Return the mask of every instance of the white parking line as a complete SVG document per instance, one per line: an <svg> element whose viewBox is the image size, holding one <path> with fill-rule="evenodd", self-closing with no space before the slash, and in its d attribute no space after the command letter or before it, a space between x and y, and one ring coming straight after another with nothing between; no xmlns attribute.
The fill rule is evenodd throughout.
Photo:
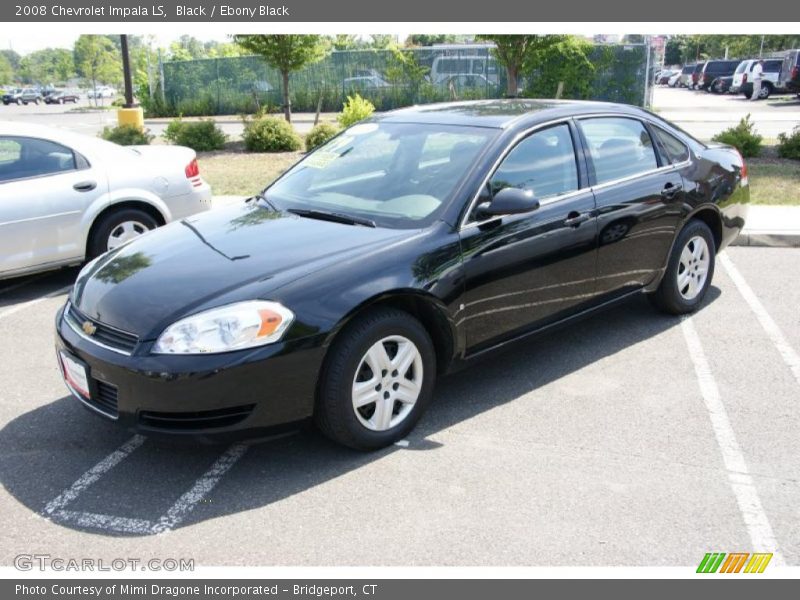
<svg viewBox="0 0 800 600"><path fill-rule="evenodd" d="M800 356L791 346L776 323L769 314L761 302L747 283L727 254L721 254L718 259L744 299L750 307L754 314L783 359L792 372L798 384L800 384Z"/></svg>
<svg viewBox="0 0 800 600"><path fill-rule="evenodd" d="M186 518L195 507L206 495L210 493L227 471L244 455L248 448L247 444L234 444L227 449L215 462L195 483L189 490L180 497L177 501L152 529L150 533L163 533L171 530Z"/></svg>
<svg viewBox="0 0 800 600"><path fill-rule="evenodd" d="M143 444L146 438L140 435L136 435L85 473L66 490L46 505L44 512L47 517L61 510L76 499L79 495L117 465L139 447Z"/></svg>
<svg viewBox="0 0 800 600"><path fill-rule="evenodd" d="M52 514L52 517L56 519L60 522L73 524L85 528L101 529L124 533L143 535L147 535L152 533L153 523L147 520L137 519L78 511L61 510Z"/></svg>
<svg viewBox="0 0 800 600"><path fill-rule="evenodd" d="M44 301L60 295L70 290L72 286L69 285L58 289L45 295L23 303L14 306L0 312L0 319L6 318L20 311L38 304Z"/></svg>
<svg viewBox="0 0 800 600"><path fill-rule="evenodd" d="M681 327L697 377L701 393L709 415L714 433L728 474L728 478L753 546L753 551L773 553L773 564L783 565L784 561L778 550L777 542L772 528L762 505L742 452L729 419L722 399L691 317L687 317L682 320Z"/></svg>

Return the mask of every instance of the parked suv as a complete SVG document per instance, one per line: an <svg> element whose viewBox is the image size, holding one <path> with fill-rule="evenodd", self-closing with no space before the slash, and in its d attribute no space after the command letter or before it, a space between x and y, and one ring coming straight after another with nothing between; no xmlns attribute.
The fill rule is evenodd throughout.
<svg viewBox="0 0 800 600"><path fill-rule="evenodd" d="M739 60L709 60L704 65L698 77L696 89L703 90L708 90L715 79L721 77L732 76L736 70L741 61Z"/></svg>
<svg viewBox="0 0 800 600"><path fill-rule="evenodd" d="M780 82L780 73L783 61L780 59L764 59L761 90L758 98L768 98L772 93L785 91ZM759 59L751 59L742 61L735 71L733 78L732 92L744 94L747 98L751 97L753 88L752 77L752 69L757 63Z"/></svg>
<svg viewBox="0 0 800 600"><path fill-rule="evenodd" d="M789 50L788 56L784 57L779 79L782 86L789 92L800 94L800 49Z"/></svg>
<svg viewBox="0 0 800 600"><path fill-rule="evenodd" d="M36 88L25 88L23 89L16 89L9 92L3 96L3 104L7 105L12 103L21 104L33 103L38 104L43 100L41 93Z"/></svg>

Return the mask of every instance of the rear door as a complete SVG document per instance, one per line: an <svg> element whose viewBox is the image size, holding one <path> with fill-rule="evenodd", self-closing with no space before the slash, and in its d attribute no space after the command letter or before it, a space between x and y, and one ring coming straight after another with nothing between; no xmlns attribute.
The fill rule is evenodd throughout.
<svg viewBox="0 0 800 600"><path fill-rule="evenodd" d="M17 136L0 136L0 258L0 271L9 272L36 266L82 258L85 252L81 231L81 218L84 211L95 198L107 192L107 182L85 158L67 147L45 139Z"/></svg>
<svg viewBox="0 0 800 600"><path fill-rule="evenodd" d="M653 281L663 267L681 216L684 182L676 166L667 162L656 149L656 142L644 122L636 118L619 116L584 117L578 121L590 158L589 173L597 205L598 247L597 292L600 297L619 295L641 287Z"/></svg>

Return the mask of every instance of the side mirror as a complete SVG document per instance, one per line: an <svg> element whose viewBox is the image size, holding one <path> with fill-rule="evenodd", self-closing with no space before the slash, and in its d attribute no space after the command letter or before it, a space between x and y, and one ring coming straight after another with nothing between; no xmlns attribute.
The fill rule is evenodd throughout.
<svg viewBox="0 0 800 600"><path fill-rule="evenodd" d="M520 214L534 211L540 207L540 201L535 198L532 190L526 190L510 187L499 190L490 201L480 203L477 208L477 216L481 219L497 216L516 214Z"/></svg>

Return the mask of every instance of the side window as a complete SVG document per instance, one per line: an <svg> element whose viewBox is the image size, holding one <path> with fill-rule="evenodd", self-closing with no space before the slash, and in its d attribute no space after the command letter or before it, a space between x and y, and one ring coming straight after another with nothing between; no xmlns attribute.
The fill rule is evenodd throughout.
<svg viewBox="0 0 800 600"><path fill-rule="evenodd" d="M672 165L684 162L689 159L689 151L687 145L675 136L654 125L653 129L655 136L663 154L667 156Z"/></svg>
<svg viewBox="0 0 800 600"><path fill-rule="evenodd" d="M581 127L588 144L598 184L632 176L658 168L655 151L652 141L643 124L634 118L601 117L581 120Z"/></svg>
<svg viewBox="0 0 800 600"><path fill-rule="evenodd" d="M567 124L560 124L534 133L519 143L506 157L494 174L490 182L492 194L506 187L514 187L533 191L535 197L541 199L555 196L578 190L578 174L573 141Z"/></svg>
<svg viewBox="0 0 800 600"><path fill-rule="evenodd" d="M0 182L26 178L44 176L69 171L76 170L77 166L74 153L68 148L50 141L36 138L12 137L0 137Z"/></svg>

